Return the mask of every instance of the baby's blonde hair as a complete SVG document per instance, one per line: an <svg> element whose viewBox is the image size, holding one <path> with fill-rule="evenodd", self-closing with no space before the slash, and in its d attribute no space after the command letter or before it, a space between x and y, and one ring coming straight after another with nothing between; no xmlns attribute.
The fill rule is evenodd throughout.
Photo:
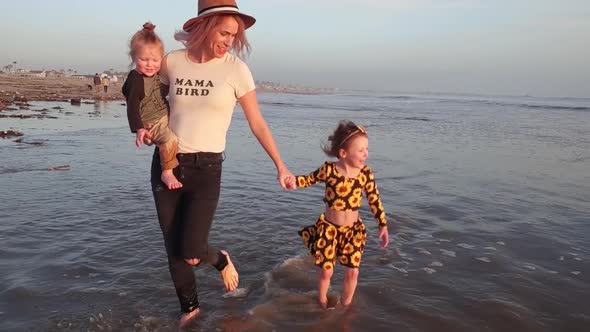
<svg viewBox="0 0 590 332"><path fill-rule="evenodd" d="M143 28L135 33L132 37L129 44L129 55L132 61L135 62L136 57L142 46L149 45L157 46L160 50L163 57L164 53L164 48L162 40L159 37L154 31L155 27L150 21L143 24Z"/></svg>

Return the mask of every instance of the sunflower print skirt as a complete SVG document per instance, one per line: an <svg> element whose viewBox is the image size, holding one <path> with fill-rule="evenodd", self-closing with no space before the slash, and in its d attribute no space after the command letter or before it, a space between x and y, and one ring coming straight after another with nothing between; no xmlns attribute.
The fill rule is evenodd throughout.
<svg viewBox="0 0 590 332"><path fill-rule="evenodd" d="M341 226L335 225L325 219L325 215L322 213L315 224L301 229L298 233L302 238L305 245L308 249L310 254L315 257L315 264L324 269L332 269L338 257L341 265L346 267L357 268L359 267L366 240L366 229L360 218L352 226Z"/></svg>

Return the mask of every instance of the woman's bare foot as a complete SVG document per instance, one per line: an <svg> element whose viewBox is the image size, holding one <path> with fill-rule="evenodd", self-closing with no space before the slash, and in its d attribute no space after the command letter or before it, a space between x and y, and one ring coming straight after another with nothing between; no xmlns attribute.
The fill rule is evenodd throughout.
<svg viewBox="0 0 590 332"><path fill-rule="evenodd" d="M221 272L221 276L225 287L228 292L236 289L238 285L239 281L239 276L237 271L230 258L228 253L221 249L221 253L227 257L227 264L225 268Z"/></svg>
<svg viewBox="0 0 590 332"><path fill-rule="evenodd" d="M167 170L163 170L161 176L161 180L165 183L168 188L168 189L172 190L180 188L183 186L177 179L173 173L172 169L165 169Z"/></svg>
<svg viewBox="0 0 590 332"><path fill-rule="evenodd" d="M183 328L190 324L195 317L199 314L200 310L201 309L197 308L196 309L188 313L183 314L180 319L179 326L181 328Z"/></svg>

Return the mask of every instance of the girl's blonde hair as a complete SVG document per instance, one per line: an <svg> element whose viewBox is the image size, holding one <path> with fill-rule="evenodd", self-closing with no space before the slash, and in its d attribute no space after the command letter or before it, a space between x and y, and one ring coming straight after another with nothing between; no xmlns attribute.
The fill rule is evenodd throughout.
<svg viewBox="0 0 590 332"><path fill-rule="evenodd" d="M246 37L245 30L245 26L244 22L240 16L231 14L227 15L215 15L207 17L189 30L188 32L183 30L175 33L174 38L185 46L189 50L193 50L202 47L205 42L208 35L216 26L220 24L225 17L233 17L238 23L238 30L235 37L233 45L231 45L231 50L239 57L243 59L245 57L250 53L251 47Z"/></svg>
<svg viewBox="0 0 590 332"><path fill-rule="evenodd" d="M132 37L129 44L129 55L132 61L135 62L136 57L139 51L143 46L148 45L155 46L159 48L163 57L164 53L164 48L163 43L159 36L154 32L155 26L149 21L143 24L143 28L135 33Z"/></svg>
<svg viewBox="0 0 590 332"><path fill-rule="evenodd" d="M333 133L333 134L328 137L328 139L331 143L323 145L322 149L327 156L339 158L339 153L340 149L347 149L350 144L357 136L361 136L368 137L367 131L363 126L355 124L353 121L344 120L340 121L338 126Z"/></svg>

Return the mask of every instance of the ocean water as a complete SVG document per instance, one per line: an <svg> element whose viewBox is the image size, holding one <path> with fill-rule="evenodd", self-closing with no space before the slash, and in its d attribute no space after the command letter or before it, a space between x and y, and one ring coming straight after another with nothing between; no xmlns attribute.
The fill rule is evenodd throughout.
<svg viewBox="0 0 590 332"><path fill-rule="evenodd" d="M590 99L440 95L367 94L358 92L323 95L259 94L260 106L279 146L284 161L295 175L313 171L326 159L320 148L341 118L364 124L369 133L370 151L368 163L375 172L390 223L391 246L379 250L376 226L365 203L361 213L369 233L353 306L324 311L317 308L316 270L296 233L299 228L314 222L323 207L321 186L293 192L282 191L275 180L275 169L249 130L242 112L237 108L230 128L223 174L221 199L211 235L211 242L229 251L240 273L240 288L234 293L225 294L218 272L209 266L195 269L203 311L191 331L588 331L590 319ZM1 114L42 114L48 118L0 118L0 130L14 129L25 132L21 144L9 138L0 142L0 331L175 331L180 312L170 277L149 184L150 147L135 148L121 101L77 106L61 103L34 102L31 110L5 111ZM343 269L337 266L330 291L331 301L337 301L342 291ZM69 171L47 171L47 167L69 165Z"/></svg>

